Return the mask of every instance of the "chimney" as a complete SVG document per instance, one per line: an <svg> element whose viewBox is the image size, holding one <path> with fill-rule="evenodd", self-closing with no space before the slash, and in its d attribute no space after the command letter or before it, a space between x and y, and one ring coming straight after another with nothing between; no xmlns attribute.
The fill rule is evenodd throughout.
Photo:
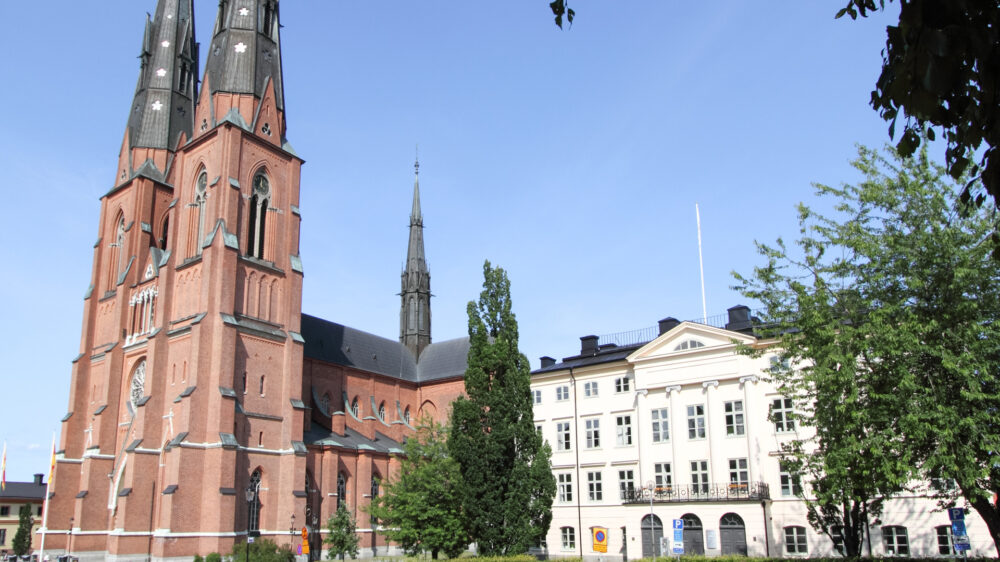
<svg viewBox="0 0 1000 562"><path fill-rule="evenodd" d="M732 331L746 331L752 329L752 323L750 317L750 308L744 305L738 305L728 309L728 321L725 328Z"/></svg>
<svg viewBox="0 0 1000 562"><path fill-rule="evenodd" d="M43 477L44 475L39 473L35 473L37 474L34 474L34 484L38 486L44 485L43 484Z"/></svg>
<svg viewBox="0 0 1000 562"><path fill-rule="evenodd" d="M664 319L663 319L658 322L659 330L658 335L662 335L666 333L675 327L680 324L680 321L673 317L669 317Z"/></svg>
<svg viewBox="0 0 1000 562"><path fill-rule="evenodd" d="M557 362L554 358L547 356L542 356L540 359L541 364L541 368L547 368L552 366Z"/></svg>
<svg viewBox="0 0 1000 562"><path fill-rule="evenodd" d="M598 336L592 335L580 337L581 343L581 356L592 355L596 355L598 348Z"/></svg>

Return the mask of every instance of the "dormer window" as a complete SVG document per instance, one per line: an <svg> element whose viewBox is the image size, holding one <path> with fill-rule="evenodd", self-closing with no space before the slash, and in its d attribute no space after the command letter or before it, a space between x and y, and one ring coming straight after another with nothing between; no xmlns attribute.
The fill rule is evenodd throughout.
<svg viewBox="0 0 1000 562"><path fill-rule="evenodd" d="M263 7L263 16L261 20L262 25L261 32L270 37L273 37L274 25L277 13L277 4L272 0L265 0Z"/></svg>
<svg viewBox="0 0 1000 562"><path fill-rule="evenodd" d="M266 217L269 204L270 194L269 180L262 171L253 178L253 192L250 199L250 206L246 255L260 259L264 259L264 253L266 226Z"/></svg>

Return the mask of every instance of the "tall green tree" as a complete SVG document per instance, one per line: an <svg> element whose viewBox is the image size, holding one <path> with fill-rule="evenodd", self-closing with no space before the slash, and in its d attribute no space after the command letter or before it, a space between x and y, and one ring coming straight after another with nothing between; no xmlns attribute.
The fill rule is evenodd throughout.
<svg viewBox="0 0 1000 562"><path fill-rule="evenodd" d="M926 130L933 141L933 126L941 129L947 146L946 158L950 174L957 180L970 171L972 176L982 181L968 181L959 190L964 201L973 200L979 205L991 196L995 205L1000 206L1000 108L997 102L1000 91L1000 4L991 0L902 0L900 4L899 24L888 27L881 74L871 95L871 104L890 125L889 134L894 137L897 123L903 126L897 148L902 155L911 156L920 145ZM837 14L837 18L847 15L854 19L885 7L885 0L850 0ZM977 152L985 143L985 149L977 157Z"/></svg>
<svg viewBox="0 0 1000 562"><path fill-rule="evenodd" d="M435 560L441 551L449 558L457 558L469 544L462 511L462 477L456 461L449 456L447 445L447 430L440 424L426 417L419 420L416 433L405 441L398 475L384 482L384 493L373 500L368 512L381 521L384 535L404 548L407 553L414 555L429 550Z"/></svg>
<svg viewBox="0 0 1000 562"><path fill-rule="evenodd" d="M471 538L477 543L480 554L505 555L522 553L545 537L551 522L551 509L556 487L551 471L551 450L534 428L528 359L518 350L518 330L510 295L510 281L503 269L491 266L487 260L484 265L484 284L479 300L468 304L470 348L465 379L466 396L458 398L452 405L451 423L452 429L448 443L450 454L458 463L464 482L463 506Z"/></svg>
<svg viewBox="0 0 1000 562"><path fill-rule="evenodd" d="M12 549L16 555L20 556L28 553L31 549L31 536L33 524L31 513L31 504L23 504L19 510L19 525L12 542Z"/></svg>
<svg viewBox="0 0 1000 562"><path fill-rule="evenodd" d="M862 147L854 165L865 177L860 183L836 188L817 184L818 195L835 200L834 214L826 216L799 205L800 238L791 250L779 239L775 245L757 244L766 262L747 277L736 275L740 292L764 304L765 335L777 338L783 361L773 374L786 394L799 398L803 422L816 430L810 443L794 442L788 453L812 481L811 523L829 534L836 513L844 526L878 509L878 501L897 491L913 476L954 480L962 497L982 516L995 543L1000 544L1000 515L992 498L1000 489L1000 299L1000 274L991 256L996 249L993 210L955 206L955 193L964 187L952 181L943 167L932 164L924 151L911 158L887 148L886 156ZM942 504L953 505L956 499L942 492Z"/></svg>
<svg viewBox="0 0 1000 562"><path fill-rule="evenodd" d="M335 559L339 557L342 561L347 554L356 559L359 552L359 539L356 533L356 523L342 501L334 514L327 520L328 535L323 538L323 542L328 545L328 559Z"/></svg>

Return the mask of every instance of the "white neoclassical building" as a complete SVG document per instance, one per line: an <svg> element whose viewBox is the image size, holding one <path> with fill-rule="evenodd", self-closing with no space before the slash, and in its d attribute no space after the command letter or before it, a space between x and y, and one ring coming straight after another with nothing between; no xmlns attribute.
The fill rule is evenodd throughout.
<svg viewBox="0 0 1000 562"><path fill-rule="evenodd" d="M755 359L737 353L737 344L767 346L752 334L749 309L738 305L716 322L700 323L664 319L654 328L599 337L582 336L580 354L559 361L543 356L541 368L532 373L535 424L553 448L552 464L558 487L546 547L549 555L637 559L660 554L660 536L673 537L672 520L682 519L684 552L712 554L746 553L752 556L813 556L834 554L833 541L809 527L804 503L796 497L797 478L781 469L781 443L804 434L792 416L793 402L780 395L765 375L771 363L771 355ZM872 521L864 549L875 555L954 556L948 516L932 498L908 494L889 501L880 520ZM985 523L972 511L966 521L972 545L971 556L995 554ZM593 528L607 528L607 554L594 552Z"/></svg>

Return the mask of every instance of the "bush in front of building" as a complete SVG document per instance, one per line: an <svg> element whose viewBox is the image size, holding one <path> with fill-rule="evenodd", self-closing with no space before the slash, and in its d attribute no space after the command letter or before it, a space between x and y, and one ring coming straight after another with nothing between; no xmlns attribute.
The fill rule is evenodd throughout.
<svg viewBox="0 0 1000 562"><path fill-rule="evenodd" d="M233 549L226 558L233 562L243 561L248 557L251 562L295 562L295 554L287 545L279 547L275 542L265 538L257 538L253 544L239 543L234 544ZM246 552L249 546L249 553Z"/></svg>

